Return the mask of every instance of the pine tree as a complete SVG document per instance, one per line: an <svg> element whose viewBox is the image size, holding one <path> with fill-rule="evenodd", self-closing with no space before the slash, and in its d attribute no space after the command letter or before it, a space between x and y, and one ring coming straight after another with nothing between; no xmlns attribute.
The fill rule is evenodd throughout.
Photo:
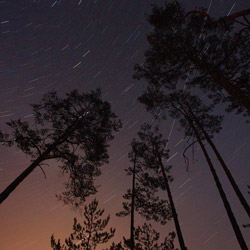
<svg viewBox="0 0 250 250"><path fill-rule="evenodd" d="M215 20L207 14L204 9L197 9L193 11L187 12L177 0L170 3L166 3L164 7L154 6L151 14L147 16L148 22L153 26L153 30L147 37L150 47L145 53L145 63L135 66L135 73L134 77L138 79L145 78L150 84L156 88L165 88L169 90L180 89L181 80L189 79L186 84L188 88L195 87L200 87L215 104L223 102L229 103L227 111L237 110L237 112L246 115L250 115L250 94L249 90L250 84L250 75L249 66L250 50L245 48L250 48L250 24L246 16L250 14L250 9L244 10L226 17ZM244 17L244 23L238 20Z"/></svg>
<svg viewBox="0 0 250 250"><path fill-rule="evenodd" d="M151 15L148 16L148 20L154 29L147 37L150 44L150 48L145 54L145 62L141 65L135 65L135 78L139 79L144 78L148 80L147 97L147 107L150 107L153 99L157 106L163 105L163 110L165 103L165 95L183 88L181 80L186 80L185 88L198 87L208 93L208 97L213 99L215 105L220 102L228 101L231 103L229 109L235 109L246 114L250 112L249 71L249 65L250 51L245 49L250 46L250 24L246 16L250 14L250 9L244 10L222 18L215 20L206 13L204 9L197 9L193 11L186 12L178 1L173 2L168 3L163 7L154 6ZM221 155L209 135L199 122L197 118L195 124L199 126L198 131L202 130L203 135L214 152L227 176L235 192L246 212L250 217L250 208ZM239 18L243 18L245 23L239 22ZM236 29L236 23L241 29L240 31Z"/></svg>
<svg viewBox="0 0 250 250"><path fill-rule="evenodd" d="M124 196L125 199L133 201L133 196L135 201L135 209L144 217L149 220L152 219L156 221L159 221L163 224L173 216L177 231L178 238L182 249L186 249L180 227L176 210L174 204L170 189L169 184L173 179L172 176L165 174L170 171L171 166L164 166L162 163L162 159L169 159L168 150L165 149L167 141L162 139L162 135L158 134L158 129L151 131L151 126L147 124L144 124L138 134L139 140L133 140L131 144L132 146L132 151L129 157L134 156L135 161L134 164L134 169L130 168L126 171L133 176L133 180L138 180L135 185L134 192L129 190ZM159 188L167 191L170 204L163 200L159 200L159 197L154 198L155 194ZM131 202L131 207L127 201L123 205L126 216L132 209L133 202ZM131 225L133 222L131 218Z"/></svg>
<svg viewBox="0 0 250 250"><path fill-rule="evenodd" d="M151 224L146 224L145 222L142 226L138 226L135 231L135 239L136 245L135 249L138 250L177 250L174 246L175 233L173 232L169 233L169 235L165 237L163 242L159 243L160 234L154 229L153 228Z"/></svg>
<svg viewBox="0 0 250 250"><path fill-rule="evenodd" d="M160 110L166 110L170 117L179 120L180 127L184 130L185 136L188 138L193 137L195 141L193 142L198 142L201 148L205 158L208 164L218 190L221 197L228 216L238 241L242 249L248 249L242 235L238 224L233 213L224 191L211 160L205 147L203 141L207 139L207 135L211 139L215 133L219 132L221 128L221 116L211 114L214 105L206 105L196 96L192 95L188 92L184 91L176 91L170 94L166 94L162 91L155 91L148 88L146 92L140 97L140 101L146 105L148 110L150 110L157 115Z"/></svg>
<svg viewBox="0 0 250 250"><path fill-rule="evenodd" d="M146 169L153 171L156 176L157 176L158 182L160 181L162 189L167 191L169 202L169 206L171 210L172 216L173 217L179 243L182 250L186 250L187 249L185 245L184 240L179 221L177 212L175 206L170 187L170 182L173 181L173 177L167 174L172 167L164 164L164 160L167 160L169 157L169 150L166 148L167 144L167 140L163 139L163 136L159 132L158 126L153 129L149 124L144 124L139 132L138 131L138 136L140 140L142 150L140 156Z"/></svg>
<svg viewBox="0 0 250 250"><path fill-rule="evenodd" d="M169 233L160 244L159 240L160 238L160 233L159 233L153 228L151 224L144 223L142 226L139 226L135 228L135 249L138 250L177 250L174 246L175 233L173 232ZM117 244L113 243L108 250L126 250L130 249L130 240L125 238L123 240L123 245L121 242Z"/></svg>
<svg viewBox="0 0 250 250"><path fill-rule="evenodd" d="M122 216L122 217L130 215L130 239L126 241L131 250L135 249L134 235L135 231L134 221L135 219L135 210L143 217L147 220L153 220L157 222L161 222L161 224L165 224L171 217L167 201L159 198L157 194L159 188L162 184L162 180L154 177L150 173L141 159L142 159L141 155L145 152L143 146L140 142L133 140L131 143L131 150L129 153L129 158L133 166L126 169L127 175L132 176L132 188L127 190L126 194L122 197L127 201L123 203L123 211L117 213L117 216Z"/></svg>
<svg viewBox="0 0 250 250"><path fill-rule="evenodd" d="M65 98L60 98L55 91L50 92L44 96L40 104L31 105L33 109L34 124L19 120L12 120L6 123L11 134L0 132L0 143L6 146L15 146L31 158L31 165L19 175L0 195L0 203L2 203L32 171L38 167L42 169L42 165L49 160L55 160L60 163L59 167L63 172L69 174L69 180L66 184L66 191L59 197L67 203L71 203L77 206L88 196L97 192L94 184L94 180L96 176L100 175L100 166L108 162L108 155L107 151L108 143L113 138L112 133L120 128L121 124L117 119L115 114L111 111L111 107L109 103L102 100L100 89L86 93L79 93L75 90L67 94Z"/></svg>
<svg viewBox="0 0 250 250"><path fill-rule="evenodd" d="M65 239L65 244L61 245L60 240L56 241L53 235L51 237L51 246L53 250L92 250L96 249L98 245L106 243L114 236L115 230L114 228L110 228L109 231L105 231L110 219L110 215L104 219L102 219L103 214L105 209L98 209L98 202L95 198L88 206L84 206L83 217L84 220L82 225L78 223L76 218L74 218L73 232L69 237Z"/></svg>

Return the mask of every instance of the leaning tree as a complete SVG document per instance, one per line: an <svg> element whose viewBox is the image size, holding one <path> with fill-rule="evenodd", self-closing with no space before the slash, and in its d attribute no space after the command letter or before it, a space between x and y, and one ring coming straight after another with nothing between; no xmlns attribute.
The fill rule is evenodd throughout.
<svg viewBox="0 0 250 250"><path fill-rule="evenodd" d="M147 79L150 83L159 85L169 90L180 88L181 80L186 80L188 77L187 87L198 87L204 91L215 103L225 102L229 103L227 111L237 110L237 112L246 115L250 115L250 91L249 93L250 81L249 61L250 55L250 36L250 23L247 18L250 13L250 8L216 20L208 15L203 8L187 12L178 1L172 1L163 7L154 6L151 14L146 17L148 21L152 26L152 32L146 36L151 47L145 53L145 59L144 63L135 66L135 73L134 77L138 79L143 78ZM243 22L238 19L244 19Z"/></svg>
<svg viewBox="0 0 250 250"><path fill-rule="evenodd" d="M192 145L197 142L201 148L210 170L222 200L236 237L242 249L247 249L247 247L238 224L231 208L231 206L227 198L218 176L207 150L204 145L204 141L209 137L211 141L214 134L219 132L221 128L221 124L222 116L211 114L214 105L206 105L196 96L192 95L186 91L176 91L169 94L166 93L162 90L149 86L147 89L139 99L143 103L145 104L148 110L154 113L157 118L160 111L164 110L167 111L169 116L175 119L179 120L180 128L183 129L188 142L193 138L193 142L189 145ZM248 206L247 201L246 204Z"/></svg>
<svg viewBox="0 0 250 250"><path fill-rule="evenodd" d="M208 93L207 97L212 98L215 104L220 102L229 101L230 105L229 109L235 109L246 114L250 112L249 71L249 66L250 50L245 49L250 46L250 24L247 17L250 13L250 8L216 20L209 16L204 9L198 9L187 12L177 0L167 4L163 7L154 6L152 12L148 17L148 21L153 27L152 32L147 36L150 46L145 55L145 62L140 65L136 64L134 77L138 79L145 78L148 82L148 87L147 92L148 100L158 98L159 93L170 93L185 88L196 87L194 93L201 92L196 88L199 87ZM194 119L196 124L217 157L231 184L235 192L246 212L250 217L250 208L226 164L211 138L197 118L191 114L191 119ZM239 18L244 19L243 23ZM148 103L148 107L152 104ZM241 27L236 28L237 25Z"/></svg>
<svg viewBox="0 0 250 250"><path fill-rule="evenodd" d="M0 195L0 203L2 203L33 170L41 167L50 160L58 161L58 165L62 172L69 175L69 180L66 184L66 190L59 197L66 202L78 206L88 195L96 193L96 187L93 180L100 174L100 166L108 162L108 155L107 150L109 141L113 139L112 132L118 131L121 126L120 122L112 111L109 103L102 100L101 91L98 89L96 90L81 94L76 90L69 93L64 98L60 98L55 91L50 92L44 96L39 104L31 105L33 109L34 122L30 123L20 120L12 120L6 123L8 128L8 133L0 132L0 141L2 145L9 146L15 146L30 157L31 164L12 182L7 187Z"/></svg>

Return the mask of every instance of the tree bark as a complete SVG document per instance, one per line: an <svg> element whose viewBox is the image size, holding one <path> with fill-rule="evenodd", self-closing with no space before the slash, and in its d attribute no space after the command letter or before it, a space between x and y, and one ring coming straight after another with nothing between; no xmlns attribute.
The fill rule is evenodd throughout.
<svg viewBox="0 0 250 250"><path fill-rule="evenodd" d="M247 109L248 113L250 113L250 99L239 89L230 82L221 72L214 68L208 65L207 64L196 57L192 55L190 59L203 71L209 75L218 83L220 87L224 89L233 100L237 102L242 108Z"/></svg>
<svg viewBox="0 0 250 250"><path fill-rule="evenodd" d="M135 249L134 234L134 228L135 230L134 223L134 218L135 202L135 178L136 162L136 156L133 157L135 157L134 160L133 172L132 185L132 189L131 206L131 217L130 234L130 246L131 250L133 250Z"/></svg>
<svg viewBox="0 0 250 250"><path fill-rule="evenodd" d="M248 250L248 248L240 230L239 226L233 213L229 202L228 201L225 193L219 179L215 169L209 156L201 140L200 136L191 119L189 118L188 118L190 125L192 128L200 145L204 155L208 164L213 177L216 184L216 186L222 199L223 203L232 226L237 239L241 249L244 250Z"/></svg>
<svg viewBox="0 0 250 250"><path fill-rule="evenodd" d="M178 217L174 203L171 192L169 184L164 168L160 155L158 153L158 159L161 169L164 179L170 204L172 212L175 225L178 239L181 250L187 250L187 248L185 245L184 240L181 229L179 222Z"/></svg>
<svg viewBox="0 0 250 250"><path fill-rule="evenodd" d="M46 158L54 148L55 148L65 140L70 134L78 123L80 119L78 119L73 125L69 126L63 134L52 144L26 169L10 184L7 187L0 195L0 204L6 199L7 199L9 195L13 192L22 181L43 161L47 159Z"/></svg>
<svg viewBox="0 0 250 250"><path fill-rule="evenodd" d="M212 140L207 133L194 114L189 106L188 107L190 112L195 122L204 134L206 140L213 150L223 169L231 184L235 192L243 207L247 213L250 218L250 208L246 200L238 186L233 177L231 173L223 159L213 142Z"/></svg>

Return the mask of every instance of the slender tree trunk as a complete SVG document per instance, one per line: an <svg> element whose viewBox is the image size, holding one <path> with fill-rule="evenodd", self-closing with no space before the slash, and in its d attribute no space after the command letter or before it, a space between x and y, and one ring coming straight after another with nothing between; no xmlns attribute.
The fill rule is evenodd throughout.
<svg viewBox="0 0 250 250"><path fill-rule="evenodd" d="M191 109L187 104L188 107L190 112L196 123L203 133L209 145L210 145L214 152L221 165L229 180L235 192L243 207L247 213L250 218L250 208L246 200L238 186L233 177L230 171L227 166L222 157L218 151L212 140L207 133L194 114Z"/></svg>
<svg viewBox="0 0 250 250"><path fill-rule="evenodd" d="M178 214L177 214L176 210L172 196L169 184L162 161L162 160L158 153L158 159L161 169L164 179L170 204L172 212L175 225L178 239L181 250L187 250L187 248L185 245L184 240L181 229L178 218Z"/></svg>
<svg viewBox="0 0 250 250"><path fill-rule="evenodd" d="M209 166L210 170L212 174L218 190L221 197L228 216L232 226L237 239L241 249L244 250L248 250L248 248L240 230L239 226L233 213L229 202L228 201L225 193L219 179L215 169L209 156L207 151L206 151L205 147L202 142L200 136L191 119L189 117L188 119L190 124L193 130L200 145L207 162Z"/></svg>
<svg viewBox="0 0 250 250"><path fill-rule="evenodd" d="M196 57L192 55L191 56L191 60L203 71L212 77L219 85L222 88L226 91L233 100L237 101L240 106L245 109L250 113L250 101L249 97L244 94L237 86L233 85L231 81L226 78L221 72L202 61Z"/></svg>
<svg viewBox="0 0 250 250"><path fill-rule="evenodd" d="M30 173L43 161L47 159L45 158L48 157L51 151L54 149L66 139L77 125L80 119L78 119L73 125L69 126L63 134L52 144L26 169L10 184L7 187L0 195L0 204L5 200Z"/></svg>
<svg viewBox="0 0 250 250"><path fill-rule="evenodd" d="M130 246L131 250L133 250L135 249L134 234L134 228L135 230L134 223L134 219L135 203L135 178L136 162L136 157L135 155L134 162L133 170L132 185L132 189L131 206L131 217L130 234Z"/></svg>

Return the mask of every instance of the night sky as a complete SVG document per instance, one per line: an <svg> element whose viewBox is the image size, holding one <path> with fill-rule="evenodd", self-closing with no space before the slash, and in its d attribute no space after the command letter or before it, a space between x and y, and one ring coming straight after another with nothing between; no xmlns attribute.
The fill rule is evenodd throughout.
<svg viewBox="0 0 250 250"><path fill-rule="evenodd" d="M162 4L166 1L140 0L13 0L6 1L0 0L0 129L6 129L5 122L19 118L32 122L30 103L38 103L44 93L54 89L61 95L73 89L87 91L100 87L103 91L104 99L110 101L114 111L122 121L124 126L115 136L110 148L110 163L102 168L102 175L98 178L96 183L100 184L99 192L96 196L106 213L111 215L111 225L117 228L115 241L120 241L123 236L129 237L129 218L116 218L115 213L121 211L122 196L130 183L130 178L125 176L124 170L129 164L127 157L130 142L143 122L159 125L162 133L169 139L170 161L173 167L172 173L174 180L171 187L186 244L189 250L239 250L237 242L207 165L199 148L195 146L195 159L187 173L182 155L184 144L182 140L183 135L178 129L178 124L171 120L156 122L136 100L147 84L142 80L138 81L132 79L134 63L142 63L144 59L143 54L147 47L146 34L151 30L143 13L150 13L150 3ZM0 250L50 250L50 237L53 232L56 239L64 240L72 230L73 218L77 216L81 222L80 215L56 200L55 194L61 193L65 179L55 165L44 168L48 179L45 179L41 170L37 169L18 187L0 207ZM222 132L215 137L215 142L245 196L249 200L247 189L249 182L248 168L250 161L249 157L250 135L244 119L240 115L226 114L224 119ZM0 146L0 190L2 190L29 165L29 158L14 148L7 148ZM200 6L209 7L211 16L223 16L247 8L247 1L216 0L190 1L186 0L184 6L190 10L199 2ZM240 225L248 223L247 217L236 198L217 161L214 159L219 175ZM175 229L171 220L166 226L155 226L164 235ZM249 229L241 228L248 245L250 242ZM138 214L136 218L136 225L144 222ZM93 195L88 201L94 199Z"/></svg>

